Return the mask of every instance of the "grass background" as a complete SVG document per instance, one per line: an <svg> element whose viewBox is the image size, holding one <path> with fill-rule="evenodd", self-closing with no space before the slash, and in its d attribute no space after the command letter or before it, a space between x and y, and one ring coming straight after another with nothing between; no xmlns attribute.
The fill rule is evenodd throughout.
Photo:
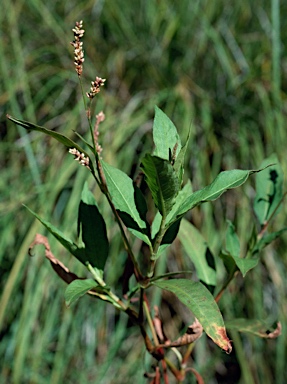
<svg viewBox="0 0 287 384"><path fill-rule="evenodd" d="M146 383L143 374L149 363L135 329L112 308L85 297L70 309L65 308L63 296L65 285L54 275L40 248L32 259L27 256L27 250L36 232L45 233L43 229L21 205L25 204L72 236L76 231L77 208L83 184L87 177L87 171L79 167L59 144L38 134L25 132L5 119L7 113L72 136L75 129L85 136L87 128L77 77L73 67L72 30L75 21L83 19L86 32L84 39L85 60L84 75L87 90L95 76L107 77L107 82L97 101L97 111L104 110L107 119L101 126L101 140L105 160L134 176L140 154L152 147L151 128L155 104L161 107L175 123L183 140L191 125L191 138L185 176L191 178L195 189L206 185L223 169L241 168L258 169L263 159L275 152L286 174L286 117L287 63L286 58L287 4L280 0L231 2L226 1L118 0L78 1L2 0L0 19L0 97L1 127L0 158L1 170L0 231L1 294L0 309L0 383L52 383ZM264 340L234 333L230 335L234 343L234 352L227 357L204 337L197 343L194 354L194 367L200 371L207 383L284 383L286 376L286 242L286 235L265 251L261 264L243 279L239 277L232 285L220 305L225 317L267 318L273 316L283 323L283 335L277 340ZM254 194L254 178L243 187L226 194L217 203L205 205L192 216L192 220L203 233L215 254L221 246L227 217L236 224L243 245L249 237L252 215L251 201ZM106 215L113 244L106 279L118 289L125 258L118 235L107 210ZM49 238L54 254L79 274L86 272L53 239ZM166 257L171 269L175 259L181 263L183 258L180 246L177 242ZM285 206L272 225L277 230L284 225L286 212ZM166 259L162 258L158 268L164 271ZM179 319L174 315L172 323L179 324ZM160 299L155 291L154 303ZM186 382L194 382L190 376Z"/></svg>

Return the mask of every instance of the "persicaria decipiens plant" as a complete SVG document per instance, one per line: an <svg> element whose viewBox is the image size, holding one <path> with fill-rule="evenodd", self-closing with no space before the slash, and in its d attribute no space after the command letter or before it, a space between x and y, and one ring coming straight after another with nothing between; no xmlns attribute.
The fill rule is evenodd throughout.
<svg viewBox="0 0 287 384"><path fill-rule="evenodd" d="M154 359L153 369L145 374L150 383L159 383L161 378L168 384L170 376L174 376L178 382L183 382L187 374L193 374L200 383L204 382L199 372L194 369L190 356L195 345L204 331L220 349L229 354L233 348L225 328L250 332L265 338L276 338L280 333L281 323L269 324L260 319L234 319L225 324L218 303L230 283L240 273L244 276L259 263L262 250L282 233L286 228L276 232L269 232L269 223L276 213L283 199L282 183L283 175L277 157L273 155L262 163L259 170L231 170L220 172L210 185L193 192L191 181L184 181L184 161L190 139L182 142L175 126L160 108L156 107L152 130L154 149L140 158L140 167L152 199L146 199L140 186L124 172L107 163L99 141L100 124L105 120L104 112L99 112L93 119L91 106L106 80L96 75L89 92L83 93L83 71L84 55L82 38L84 33L82 20L74 26L74 40L71 44L74 48L74 62L84 100L90 136L90 143L78 134L80 144L59 132L8 116L10 120L26 129L38 131L48 135L59 141L92 176L106 199L119 229L127 256L127 263L132 265L129 276L131 285L123 291L123 297L119 297L105 279L105 268L110 250L107 225L96 200L87 183L84 184L78 211L78 241L74 241L36 213L27 208L67 250L73 256L87 268L87 276L77 276L53 255L47 238L37 233L29 251L37 244L44 244L46 256L56 273L68 284L65 294L67 307L86 294L113 306L119 311L125 312L139 330L146 350ZM255 229L251 234L246 254L241 254L240 243L233 224L227 223L225 246L216 257L212 253L201 233L185 218L185 214L201 204L215 200L228 190L242 185L253 173L256 178L256 194L253 205L256 216ZM174 294L193 314L185 333L172 341L163 331L164 323L158 307L153 307L149 293L154 289L166 290ZM173 273L157 274L157 260L164 256L177 236L194 267L193 271L177 271ZM225 275L222 281L218 282L215 258L220 257L225 267ZM135 254L134 239L144 243L149 252ZM146 202L152 200L154 207L149 207ZM169 356L175 351L176 361ZM147 219L155 211L153 219Z"/></svg>

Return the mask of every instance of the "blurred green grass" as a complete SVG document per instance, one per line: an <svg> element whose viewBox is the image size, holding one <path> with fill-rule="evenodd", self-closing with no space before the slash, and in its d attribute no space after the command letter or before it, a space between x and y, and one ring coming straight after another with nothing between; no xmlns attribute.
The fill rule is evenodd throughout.
<svg viewBox="0 0 287 384"><path fill-rule="evenodd" d="M111 308L85 298L70 309L65 308L63 294L65 286L53 273L40 248L33 259L28 258L27 250L36 232L46 233L23 207L24 203L71 235L76 233L77 204L87 172L77 166L58 143L16 127L5 119L6 113L52 128L72 136L75 129L85 136L87 127L75 71L73 67L72 31L75 21L83 19L86 32L84 39L85 60L84 71L87 91L95 76L107 77L107 84L98 98L97 111L104 110L107 119L100 128L105 160L134 176L138 166L138 156L152 147L151 130L154 104L160 106L175 123L183 140L191 126L191 139L185 177L191 177L195 189L209 183L220 170L235 168L257 169L264 158L276 151L286 175L286 94L287 80L286 42L287 4L278 0L248 2L207 1L137 0L46 2L42 0L2 0L0 36L0 99L1 123L0 161L1 167L0 190L0 256L1 274L0 329L1 383L119 383L146 382L142 375L149 362L135 329ZM230 357L224 356L203 337L196 345L193 363L209 383L284 383L286 376L286 273L286 236L265 251L262 264L243 279L238 278L220 305L225 317L243 316L264 318L272 314L283 322L283 334L279 339L267 341L231 333L235 351ZM192 220L203 233L216 254L222 240L226 217L235 222L243 243L248 238L252 213L250 202L254 194L254 180L250 180L242 189L228 193L217 203L205 205L193 215ZM107 280L117 286L126 257L121 247L119 237L111 218L108 224L113 244L107 272ZM55 255L80 274L86 273L53 239L49 238ZM285 224L286 206L273 224L277 230ZM181 254L177 244L169 250L171 255ZM169 255L169 267L181 262L179 255L174 262ZM163 258L158 268L166 268ZM160 300L155 291L155 302ZM241 370L241 379L235 376Z"/></svg>

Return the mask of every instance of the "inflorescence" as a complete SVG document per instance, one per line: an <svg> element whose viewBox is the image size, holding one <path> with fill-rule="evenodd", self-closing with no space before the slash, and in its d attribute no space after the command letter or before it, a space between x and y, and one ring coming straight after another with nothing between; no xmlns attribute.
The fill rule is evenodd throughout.
<svg viewBox="0 0 287 384"><path fill-rule="evenodd" d="M96 80L91 82L91 86L89 94L88 91L86 94L88 98L92 99L94 98L96 94L100 92L100 87L103 86L106 79L103 79L99 77L96 77Z"/></svg>
<svg viewBox="0 0 287 384"><path fill-rule="evenodd" d="M75 68L79 78L81 77L83 70L84 55L82 38L84 34L85 30L83 28L83 21L75 22L75 26L72 30L74 34L74 40L70 43L74 48L74 60ZM99 156L102 151L102 147L98 144L99 130L99 126L102 121L104 121L105 117L104 112L100 112L96 115L96 119L94 127L93 135L95 147L95 150ZM103 86L106 80L97 76L95 80L91 82L90 92L86 92L86 95L91 101L100 91L101 86ZM75 160L79 162L82 165L90 169L89 164L89 158L75 148L72 148L68 151L75 156ZM87 116L90 122L90 108L87 111Z"/></svg>
<svg viewBox="0 0 287 384"><path fill-rule="evenodd" d="M69 153L73 154L75 156L75 160L79 162L82 165L90 169L89 164L89 157L86 157L84 153L82 153L78 150L75 148L70 148L69 151Z"/></svg>
<svg viewBox="0 0 287 384"><path fill-rule="evenodd" d="M81 38L83 37L85 31L82 29L83 25L82 21L79 22L76 22L75 27L75 28L71 30L74 32L74 41L70 43L72 44L70 45L74 46L74 62L76 71L79 77L81 76L83 69L84 56L84 52L82 48L83 42L81 42Z"/></svg>

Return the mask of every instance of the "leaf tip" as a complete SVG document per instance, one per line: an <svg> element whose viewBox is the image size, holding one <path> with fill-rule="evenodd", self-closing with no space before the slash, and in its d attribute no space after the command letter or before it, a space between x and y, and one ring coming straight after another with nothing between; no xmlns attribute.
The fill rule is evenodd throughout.
<svg viewBox="0 0 287 384"><path fill-rule="evenodd" d="M277 322L277 326L275 330L274 331L267 334L267 338L273 339L279 337L281 335L282 327L281 322Z"/></svg>
<svg viewBox="0 0 287 384"><path fill-rule="evenodd" d="M218 346L222 349L228 354L230 354L232 351L232 346L231 341L227 336L225 327L219 327L218 326L216 334L217 333L219 337L219 339L215 341Z"/></svg>

